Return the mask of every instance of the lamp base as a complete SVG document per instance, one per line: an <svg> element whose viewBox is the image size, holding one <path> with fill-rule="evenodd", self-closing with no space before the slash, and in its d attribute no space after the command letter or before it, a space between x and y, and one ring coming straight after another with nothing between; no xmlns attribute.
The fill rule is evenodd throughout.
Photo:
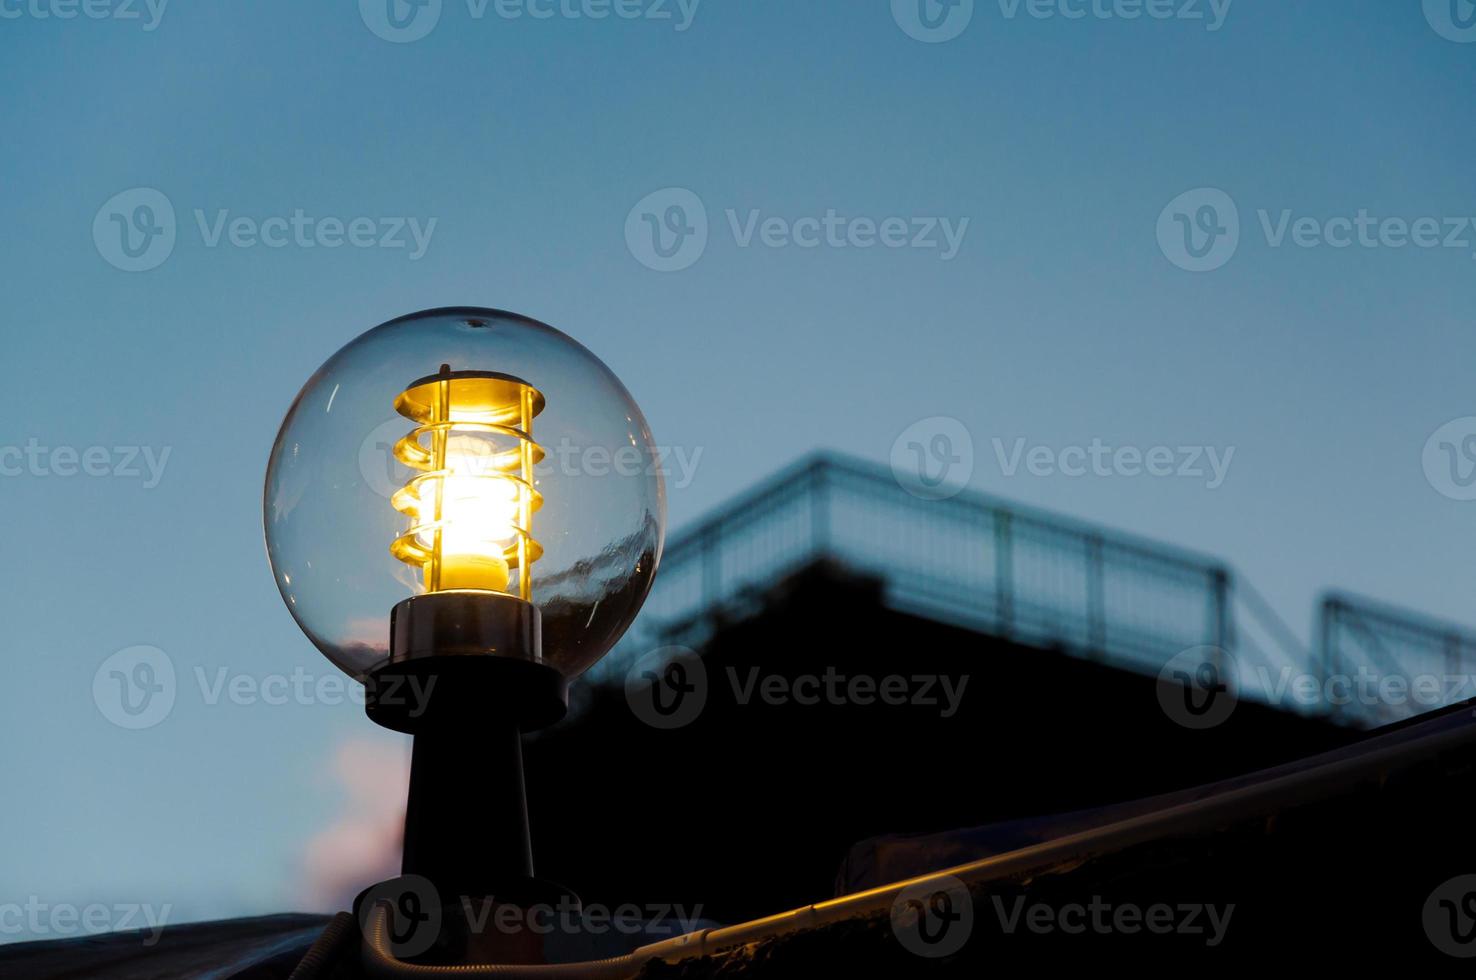
<svg viewBox="0 0 1476 980"><path fill-rule="evenodd" d="M568 682L556 668L537 662L490 655L426 657L384 667L365 678L365 714L377 724L395 731L414 735L437 730L472 734L511 723L524 732L545 728L560 721L568 711Z"/></svg>
<svg viewBox="0 0 1476 980"><path fill-rule="evenodd" d="M455 692L451 700L429 698L430 710L409 724L414 736L405 821L401 876L367 890L355 903L359 921L367 926L374 904L385 900L394 908L390 942L395 955L421 964L542 963L549 952L539 923L556 914L561 923L579 911L579 898L558 884L534 877L522 758L521 729L509 706L521 696L531 705L541 699L545 713L565 704L548 684L560 673L546 666L497 657L428 658L405 665ZM385 711L400 712L402 705L386 706L383 694L372 717L384 725ZM442 667L479 683L460 683L433 672ZM397 723L411 720L391 713Z"/></svg>
<svg viewBox="0 0 1476 980"><path fill-rule="evenodd" d="M379 725L414 736L400 882L413 882L418 908L457 910L474 897L489 896L497 908L550 904L565 891L534 878L522 762L522 733L555 723L567 713L567 680L559 670L541 662L541 623L538 608L516 597L489 592L459 591L416 595L393 609L389 662L365 678L367 716ZM434 929L440 951L463 957L489 942L494 946L527 941L463 928L452 921Z"/></svg>
<svg viewBox="0 0 1476 980"><path fill-rule="evenodd" d="M391 614L390 660L392 664L430 656L495 656L541 662L541 613L531 602L503 593L469 590L456 590L422 594L405 599L393 607Z"/></svg>
<svg viewBox="0 0 1476 980"><path fill-rule="evenodd" d="M521 731L532 731L558 722L567 712L567 681L559 671L541 661L541 614L535 605L507 594L472 591L451 591L414 596L397 604L392 611L389 662L365 678L367 715L379 725L412 735L433 728L464 729L482 719L514 722Z"/></svg>

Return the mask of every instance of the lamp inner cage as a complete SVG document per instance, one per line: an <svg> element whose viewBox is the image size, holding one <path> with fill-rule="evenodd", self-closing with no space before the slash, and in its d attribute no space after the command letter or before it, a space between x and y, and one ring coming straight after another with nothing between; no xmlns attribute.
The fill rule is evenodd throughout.
<svg viewBox="0 0 1476 980"><path fill-rule="evenodd" d="M408 518L408 527L390 546L394 558L419 569L426 593L466 590L500 593L531 601L531 566L544 550L532 535L533 516L543 503L535 484L534 468L546 455L532 436L533 419L545 408L544 395L526 381L510 375L479 371L453 371L444 363L439 373L415 381L395 399L395 410L418 426L394 445L393 455L417 473L391 497L392 506ZM516 592L510 587L512 570L517 569Z"/></svg>

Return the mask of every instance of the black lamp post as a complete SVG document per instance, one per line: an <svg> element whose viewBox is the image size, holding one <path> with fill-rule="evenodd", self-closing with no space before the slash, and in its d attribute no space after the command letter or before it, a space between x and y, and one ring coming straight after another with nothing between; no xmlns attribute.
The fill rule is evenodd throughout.
<svg viewBox="0 0 1476 980"><path fill-rule="evenodd" d="M522 736L566 715L568 682L609 650L634 618L654 576L664 528L664 491L649 430L627 391L601 362L570 338L537 321L493 310L455 307L402 317L369 331L334 355L303 388L282 426L268 468L265 507L268 553L287 607L322 653L365 683L367 714L376 724L414 737L401 873L430 884L442 912L480 901L517 905L565 903L569 893L535 877L523 776ZM457 914L438 917L437 961L518 962L527 944L492 941L455 925ZM556 466L534 436L534 420L561 452Z"/></svg>
<svg viewBox="0 0 1476 980"><path fill-rule="evenodd" d="M367 685L366 712L377 724L414 736L401 873L432 881L448 905L461 896L496 896L515 901L548 899L552 889L535 881L523 775L522 734L558 722L567 711L567 682L561 672L538 661L540 610L520 599L447 592L407 599L394 609L390 663L375 673Z"/></svg>

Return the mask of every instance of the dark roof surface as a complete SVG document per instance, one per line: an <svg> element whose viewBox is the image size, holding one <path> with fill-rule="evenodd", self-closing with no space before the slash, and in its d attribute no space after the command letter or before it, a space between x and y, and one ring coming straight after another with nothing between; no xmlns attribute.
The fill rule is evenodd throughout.
<svg viewBox="0 0 1476 980"><path fill-rule="evenodd" d="M287 976L328 920L327 916L283 914L262 917L165 926L157 937L145 930L106 933L79 939L64 939L0 946L0 977L34 980L61 980L65 978L108 978L112 980L169 980L206 977L235 978L254 980Z"/></svg>

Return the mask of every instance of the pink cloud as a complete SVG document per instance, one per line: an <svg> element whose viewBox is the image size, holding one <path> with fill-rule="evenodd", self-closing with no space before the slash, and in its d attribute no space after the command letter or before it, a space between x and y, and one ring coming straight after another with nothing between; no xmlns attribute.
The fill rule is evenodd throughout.
<svg viewBox="0 0 1476 980"><path fill-rule="evenodd" d="M355 896L366 886L399 875L399 869L409 771L409 747L388 741L359 738L339 744L333 755L330 774L343 793L343 809L328 827L310 837L304 853L300 902L305 911L332 912L349 908Z"/></svg>

